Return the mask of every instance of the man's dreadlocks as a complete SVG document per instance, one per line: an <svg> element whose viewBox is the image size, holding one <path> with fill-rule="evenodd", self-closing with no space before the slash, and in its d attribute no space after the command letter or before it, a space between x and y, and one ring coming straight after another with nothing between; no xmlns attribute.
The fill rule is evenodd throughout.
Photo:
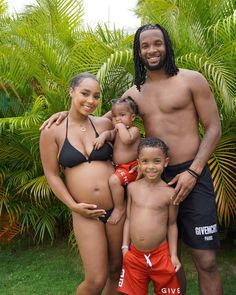
<svg viewBox="0 0 236 295"><path fill-rule="evenodd" d="M168 33L161 25L157 24L147 24L142 26L136 31L134 39L133 48L134 58L135 72L135 76L134 83L139 91L140 91L141 87L145 82L146 78L146 73L147 71L142 60L139 55L140 49L140 34L144 31L150 30L157 29L161 30L163 34L166 48L166 61L164 67L166 73L170 76L176 75L179 70L175 64L174 53L169 35Z"/></svg>

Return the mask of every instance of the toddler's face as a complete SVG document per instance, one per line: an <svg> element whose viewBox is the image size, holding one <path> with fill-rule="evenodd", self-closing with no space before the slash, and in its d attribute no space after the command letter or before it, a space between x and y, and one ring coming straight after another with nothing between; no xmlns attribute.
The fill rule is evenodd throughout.
<svg viewBox="0 0 236 295"><path fill-rule="evenodd" d="M114 125L119 124L117 123L122 123L128 128L130 128L133 124L133 122L135 118L135 114L132 113L129 107L128 103L125 102L123 103L116 104L112 106L112 121Z"/></svg>

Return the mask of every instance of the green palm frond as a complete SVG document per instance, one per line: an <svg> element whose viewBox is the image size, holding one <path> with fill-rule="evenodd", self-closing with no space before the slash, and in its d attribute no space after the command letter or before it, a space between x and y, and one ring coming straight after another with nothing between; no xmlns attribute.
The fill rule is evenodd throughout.
<svg viewBox="0 0 236 295"><path fill-rule="evenodd" d="M25 17L31 18L31 21L38 21L38 25L44 26L45 28L45 23L49 23L51 29L56 30L62 30L60 34L64 34L62 29L68 29L72 31L77 29L81 25L82 19L84 12L83 5L83 1L79 0L37 0L37 5L32 5L32 15L29 14L29 11L26 11Z"/></svg>
<svg viewBox="0 0 236 295"><path fill-rule="evenodd" d="M233 107L232 103L233 101L232 96L233 98L234 93L231 89L231 85L233 80L234 73L232 72L218 60L213 57L215 56L205 56L195 53L190 53L186 55L177 58L177 62L179 66L184 67L198 71L202 73L208 80L216 92L219 93L221 100L228 109L230 111Z"/></svg>
<svg viewBox="0 0 236 295"><path fill-rule="evenodd" d="M43 208L42 209L38 209L38 218L35 223L34 225L35 235L34 237L38 242L39 243L44 241L46 235L48 234L51 239L52 242L54 238L54 229L56 222L56 217L54 212L52 210L51 212Z"/></svg>
<svg viewBox="0 0 236 295"><path fill-rule="evenodd" d="M101 84L104 80L111 68L116 67L124 67L124 68L131 62L133 57L133 53L131 49L127 49L123 51L117 51L110 55L106 61L102 66L98 72L97 75L97 77Z"/></svg>
<svg viewBox="0 0 236 295"><path fill-rule="evenodd" d="M0 217L2 214L4 209L8 210L8 205L10 197L8 191L4 190L1 186L0 195Z"/></svg>
<svg viewBox="0 0 236 295"><path fill-rule="evenodd" d="M30 198L32 199L34 203L41 206L46 203L50 205L53 195L52 191L48 185L45 175L41 176L39 176L34 178L30 178L27 182L23 183L22 184L22 185L18 187L18 193L24 195L25 193L29 194Z"/></svg>
<svg viewBox="0 0 236 295"><path fill-rule="evenodd" d="M216 22L217 23L210 26L209 27L207 33L208 35L206 36L211 37L211 36L213 32L213 37L215 42L219 42L219 38L225 42L228 42L235 41L236 31L236 15L234 12L233 14L223 19L220 19Z"/></svg>
<svg viewBox="0 0 236 295"><path fill-rule="evenodd" d="M0 16L1 16L5 14L6 14L8 6L6 2L7 1L1 0L0 1Z"/></svg>
<svg viewBox="0 0 236 295"><path fill-rule="evenodd" d="M20 220L21 228L22 233L26 227L26 229L34 228L36 224L38 219L39 219L39 215L38 208L30 205L26 203L24 203Z"/></svg>
<svg viewBox="0 0 236 295"><path fill-rule="evenodd" d="M9 202L11 203L7 204L6 210L8 214L9 218L10 224L18 223L21 215L22 213L22 204L19 202L13 201L15 202Z"/></svg>
<svg viewBox="0 0 236 295"><path fill-rule="evenodd" d="M102 107L104 110L104 104L103 106L104 101L108 101L115 96L115 92L117 97L119 92L122 94L124 91L124 87L130 86L131 82L131 76L127 69L132 60L132 49L127 49L123 51L117 51L111 54L103 64L97 73L97 77L100 82L101 86L101 90L103 97L100 105L95 112L96 115L102 115Z"/></svg>
<svg viewBox="0 0 236 295"><path fill-rule="evenodd" d="M32 158L29 152L29 149L24 146L24 145L17 143L17 139L16 137L14 141L12 140L11 144L7 145L1 146L1 153L0 158L2 162L2 163L7 164L8 160L9 168L13 168L14 167L15 169L19 168L19 170L22 166L27 167L31 164L33 159Z"/></svg>
<svg viewBox="0 0 236 295"><path fill-rule="evenodd" d="M6 118L0 118L0 132L1 132L6 129L12 132L17 129L20 129L29 128L42 122L43 116L46 106L46 102L44 97L41 96L36 98L31 108L28 112L25 112L23 116L18 117Z"/></svg>
<svg viewBox="0 0 236 295"><path fill-rule="evenodd" d="M5 185L9 190L12 189L17 189L17 195L20 191L20 188L30 181L31 179L35 177L36 171L32 169L33 170L26 170L28 169L21 164L20 165L13 167L15 168L13 172L11 168L10 171L8 171L7 179L5 181ZM17 167L18 169L18 170L16 169Z"/></svg>
<svg viewBox="0 0 236 295"><path fill-rule="evenodd" d="M115 47L116 49L120 47L121 43L127 44L127 37L129 39L130 36L125 32L124 31L119 29L115 29L115 28L111 31L105 23L102 27L102 25L98 24L96 28L96 37L100 38L103 44L105 44L105 46L113 50ZM129 45L131 43L129 42L128 42Z"/></svg>
<svg viewBox="0 0 236 295"><path fill-rule="evenodd" d="M216 199L219 219L220 223L225 225L229 225L230 221L236 214L236 160L235 156L236 150L236 140L235 136L227 137L222 138L210 160L209 159L209 164L212 175L213 180L216 194Z"/></svg>
<svg viewBox="0 0 236 295"><path fill-rule="evenodd" d="M0 217L6 213L7 213L9 219L9 223L12 224L18 222L22 211L22 202L20 201L16 201L15 195L12 195L12 194L8 189L4 188L0 191Z"/></svg>
<svg viewBox="0 0 236 295"><path fill-rule="evenodd" d="M55 226L64 227L66 233L71 230L71 211L54 197L45 179L39 154L39 124L52 113L66 109L69 105L68 88L70 79L79 72L88 71L96 75L101 83L101 104L96 113L100 116L110 109L110 99L121 96L133 83L133 54L132 49L133 35L117 29L110 30L106 24L98 25L95 29L83 27L83 0L37 0L37 4L27 6L24 12L10 17L0 13L0 178L0 214L6 209L12 222L16 221L20 224L22 234L25 228L35 235L35 240L40 242L48 237L53 241ZM236 128L235 105L236 82L235 64L236 60L235 0L224 1L218 0L201 1L183 0L139 0L136 12L141 16L142 23L160 23L169 31L175 49L178 65L199 71L209 80L220 110L224 137L210 161L216 190L219 219L221 223L228 224L235 215L235 183L232 178L234 174L235 157L233 148ZM142 123L138 118L135 123L144 131ZM5 2L0 0L0 5Z"/></svg>

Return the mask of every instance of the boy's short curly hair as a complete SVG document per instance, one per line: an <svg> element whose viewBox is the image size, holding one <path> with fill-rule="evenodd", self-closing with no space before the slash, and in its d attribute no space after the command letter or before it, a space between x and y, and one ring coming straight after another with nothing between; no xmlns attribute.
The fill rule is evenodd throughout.
<svg viewBox="0 0 236 295"><path fill-rule="evenodd" d="M168 150L169 150L167 145L166 145L164 141L163 142L160 138L154 137L148 137L143 139L142 139L138 147L138 156L139 156L142 149L147 147L158 148L162 151L165 157L168 157Z"/></svg>

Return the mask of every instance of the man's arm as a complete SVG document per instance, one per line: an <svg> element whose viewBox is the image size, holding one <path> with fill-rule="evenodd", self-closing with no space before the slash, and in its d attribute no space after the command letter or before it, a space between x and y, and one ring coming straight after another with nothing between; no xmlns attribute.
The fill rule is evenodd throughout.
<svg viewBox="0 0 236 295"><path fill-rule="evenodd" d="M202 139L196 155L190 167L189 166L190 170L179 174L168 183L169 185L176 184L174 200L174 204L178 204L186 198L196 184L197 180L209 159L221 137L221 126L220 119L216 103L207 81L200 73L196 72L191 72L191 76L188 80L190 88L192 93L193 101L199 121L200 121L205 129L205 133Z"/></svg>
<svg viewBox="0 0 236 295"><path fill-rule="evenodd" d="M214 151L218 142L219 142L221 135L221 126L220 119L217 107L216 102L208 84L207 80L200 74L196 72L192 86L192 92L194 104L200 121L205 129L205 133L203 137L197 153L192 164L190 168L200 175L209 159L211 155Z"/></svg>
<svg viewBox="0 0 236 295"><path fill-rule="evenodd" d="M39 130L41 131L46 128L50 128L54 123L57 125L58 125L67 117L69 112L67 111L62 111L51 115L48 119L44 121L42 125L41 125ZM110 121L112 118L111 110L102 116L109 119Z"/></svg>
<svg viewBox="0 0 236 295"><path fill-rule="evenodd" d="M45 121L44 121L42 125L41 125L39 130L41 131L46 128L50 128L53 123L54 125L54 122L57 126L58 125L67 117L69 112L67 111L60 111L62 112L58 112L52 115Z"/></svg>

